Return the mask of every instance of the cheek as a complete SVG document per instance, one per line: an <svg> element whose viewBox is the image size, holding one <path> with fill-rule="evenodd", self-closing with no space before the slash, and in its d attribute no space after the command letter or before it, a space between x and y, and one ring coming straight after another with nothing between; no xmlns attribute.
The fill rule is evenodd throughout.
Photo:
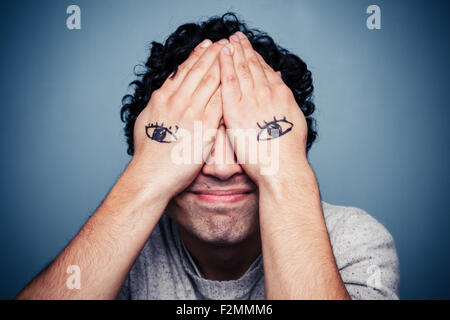
<svg viewBox="0 0 450 320"><path fill-rule="evenodd" d="M187 201L185 200L181 197L176 197L170 201L166 209L166 212L169 217L178 222L180 222L181 218L186 218L187 214L192 210L187 209L189 208Z"/></svg>
<svg viewBox="0 0 450 320"><path fill-rule="evenodd" d="M170 201L166 209L167 215L173 220L184 227L185 229L193 231L193 229L204 228L206 224L201 220L204 220L204 215L199 207L187 196L179 195Z"/></svg>

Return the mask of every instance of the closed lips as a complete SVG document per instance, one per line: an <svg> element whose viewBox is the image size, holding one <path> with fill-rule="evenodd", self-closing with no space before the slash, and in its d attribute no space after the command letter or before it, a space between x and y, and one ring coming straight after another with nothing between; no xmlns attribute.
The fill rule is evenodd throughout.
<svg viewBox="0 0 450 320"><path fill-rule="evenodd" d="M253 190L251 189L230 189L228 190L191 190L190 192L194 193L195 194L211 195L218 196L224 196L236 194L247 194L253 192Z"/></svg>

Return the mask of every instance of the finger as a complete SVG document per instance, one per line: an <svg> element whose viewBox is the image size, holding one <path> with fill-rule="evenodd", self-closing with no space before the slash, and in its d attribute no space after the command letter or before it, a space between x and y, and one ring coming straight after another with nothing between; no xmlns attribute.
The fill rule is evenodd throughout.
<svg viewBox="0 0 450 320"><path fill-rule="evenodd" d="M254 84L253 83L253 79L247 64L247 61L245 57L243 49L240 43L239 37L235 34L230 37L230 41L231 41L234 48L233 59L234 66L241 90L243 94L250 92L253 88Z"/></svg>
<svg viewBox="0 0 450 320"><path fill-rule="evenodd" d="M186 76L189 71L207 49L212 43L212 41L208 39L205 39L194 49L186 60L181 64L177 68L176 74L173 73L166 79L161 88L164 88L168 93L172 93L176 91Z"/></svg>
<svg viewBox="0 0 450 320"><path fill-rule="evenodd" d="M266 75L266 77L271 84L278 84L281 82L283 82L281 77L281 73L278 73L273 70L271 66L268 65L260 54L256 51L255 50L255 55L256 55Z"/></svg>
<svg viewBox="0 0 450 320"><path fill-rule="evenodd" d="M256 87L269 84L269 82L259 60L255 54L255 51L247 37L241 32L237 32L236 35L239 37L241 46L242 46L245 57L247 61L247 64L252 75L254 83Z"/></svg>
<svg viewBox="0 0 450 320"><path fill-rule="evenodd" d="M222 117L222 108L221 91L221 87L219 86L211 97L204 111L204 135L203 140L204 142L203 159L207 162L209 158L210 154L214 148L214 144L216 140L217 130L220 125Z"/></svg>
<svg viewBox="0 0 450 320"><path fill-rule="evenodd" d="M202 79L192 95L191 103L191 107L197 108L203 110L206 106L211 97L219 86L220 82L220 71L219 62L217 58L206 74Z"/></svg>
<svg viewBox="0 0 450 320"><path fill-rule="evenodd" d="M221 90L224 107L236 105L241 100L242 94L241 89L234 66L233 57L234 47L230 44L229 44L223 48L219 56L220 68L221 84L222 88Z"/></svg>
<svg viewBox="0 0 450 320"><path fill-rule="evenodd" d="M205 108L204 112L206 123L206 125L205 125L207 129L212 128L217 128L220 121L222 117L222 97L221 86L219 86L210 98Z"/></svg>
<svg viewBox="0 0 450 320"><path fill-rule="evenodd" d="M183 80L178 89L177 95L178 95L183 99L190 99L193 93L206 73L207 73L211 66L217 58L220 51L223 47L223 45L229 43L225 38L220 41L215 43L209 47L195 63L189 71L185 78Z"/></svg>

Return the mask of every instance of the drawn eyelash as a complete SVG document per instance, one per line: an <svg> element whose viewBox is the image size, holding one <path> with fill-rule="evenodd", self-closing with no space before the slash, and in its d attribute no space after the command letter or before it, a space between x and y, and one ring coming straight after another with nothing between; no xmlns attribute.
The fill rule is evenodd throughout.
<svg viewBox="0 0 450 320"><path fill-rule="evenodd" d="M277 120L275 116L274 117L272 121L268 122L264 120L264 125L260 125L257 121L257 124L260 129L260 131L257 136L257 140L260 141L270 140L276 138L277 138L291 131L293 124L284 117L282 119L278 119ZM288 127L283 130L282 125L281 127L280 123L285 123ZM267 137L264 136L265 133L267 133Z"/></svg>
<svg viewBox="0 0 450 320"><path fill-rule="evenodd" d="M145 127L146 129L146 136L152 140L162 143L170 143L174 142L178 140L176 134L179 128L176 124L175 128L172 132L172 126L166 127L164 127L164 123L159 124L156 122L155 124L151 123ZM172 138L172 141L167 141L166 138ZM151 129L154 131L150 134Z"/></svg>

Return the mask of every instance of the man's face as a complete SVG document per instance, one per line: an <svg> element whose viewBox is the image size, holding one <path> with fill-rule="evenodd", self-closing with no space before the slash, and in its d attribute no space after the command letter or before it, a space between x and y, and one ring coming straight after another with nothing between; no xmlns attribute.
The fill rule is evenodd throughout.
<svg viewBox="0 0 450 320"><path fill-rule="evenodd" d="M210 156L197 177L188 188L171 200L167 208L167 214L179 224L183 229L202 241L219 245L235 244L245 240L259 232L258 205L258 191L256 186L245 173L240 165L236 162L233 149L228 138L222 120L216 136L215 144ZM221 94L217 91L212 99ZM221 98L215 100L221 101Z"/></svg>

